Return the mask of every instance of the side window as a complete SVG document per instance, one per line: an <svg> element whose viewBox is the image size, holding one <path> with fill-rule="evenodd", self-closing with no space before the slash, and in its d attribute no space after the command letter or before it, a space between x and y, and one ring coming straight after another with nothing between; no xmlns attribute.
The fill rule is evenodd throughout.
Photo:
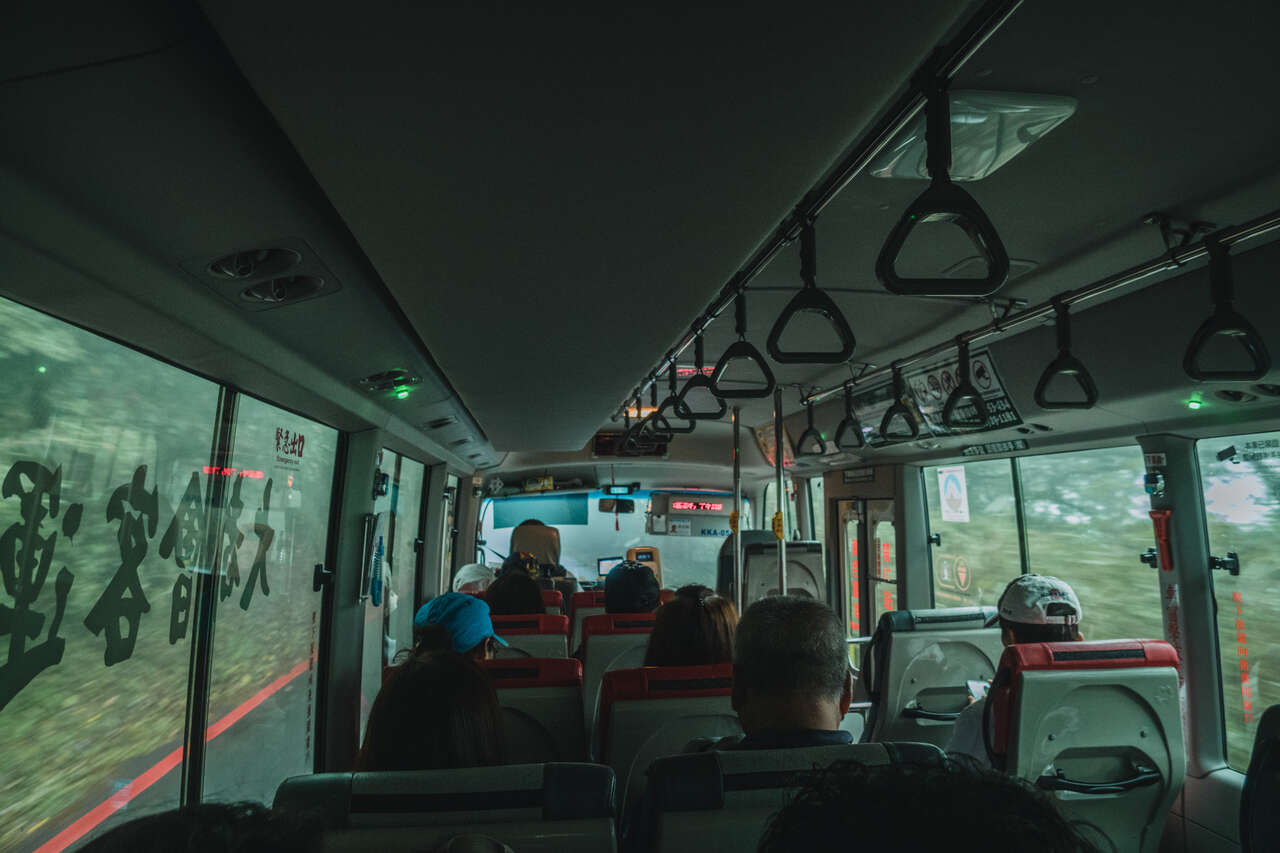
<svg viewBox="0 0 1280 853"><path fill-rule="evenodd" d="M1083 607L1081 631L1086 639L1164 638L1157 579L1137 562L1137 555L1154 543L1149 500L1142 486L1144 467L1140 447L1132 446L1021 458L1020 464L1030 571L1061 577L1072 585Z"/></svg>
<svg viewBox="0 0 1280 853"><path fill-rule="evenodd" d="M1212 571L1221 661L1228 764L1243 772L1248 765L1258 720L1264 710L1280 701L1280 672L1275 661L1280 658L1280 601L1276 593L1280 583L1280 546L1275 531L1280 515L1280 432L1201 440L1197 446L1202 481L1211 554L1222 558L1235 552L1241 565L1238 577L1223 571Z"/></svg>
<svg viewBox="0 0 1280 853"><path fill-rule="evenodd" d="M201 568L197 557L204 534L204 497L217 474L208 473L220 390L215 384L14 303L0 299L0 379L5 403L0 409L0 754L3 758L0 850L63 849L137 815L177 806L191 639L183 583ZM251 525L257 494L246 502L246 529ZM258 542L248 528L246 548Z"/></svg>
<svg viewBox="0 0 1280 853"><path fill-rule="evenodd" d="M924 468L923 475L927 498L930 534L939 536L939 545L931 547L935 607L993 606L1007 583L1021 573L1017 519L1011 466L1008 459Z"/></svg>
<svg viewBox="0 0 1280 853"><path fill-rule="evenodd" d="M894 502L890 500L869 500L866 505L870 535L869 549L870 589L872 624L874 628L883 613L898 609L899 583L896 567L897 552L896 529L894 522Z"/></svg>
<svg viewBox="0 0 1280 853"><path fill-rule="evenodd" d="M220 553L221 577L217 594L209 705L210 736L204 770L204 799L222 801L254 800L269 804L281 779L313 771L315 683L321 600L313 585L315 564L324 562L338 437L336 430L242 394L238 397L231 465L222 471L226 546Z"/></svg>

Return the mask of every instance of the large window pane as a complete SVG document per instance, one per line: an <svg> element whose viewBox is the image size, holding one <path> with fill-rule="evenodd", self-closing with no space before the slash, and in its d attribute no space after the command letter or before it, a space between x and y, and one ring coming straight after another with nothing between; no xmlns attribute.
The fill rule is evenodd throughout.
<svg viewBox="0 0 1280 853"><path fill-rule="evenodd" d="M1228 762L1242 772L1247 768L1259 717L1266 708L1280 702L1280 669L1273 662L1280 657L1280 542L1275 534L1280 515L1280 432L1274 432L1200 441L1197 446L1206 506L1206 517L1212 554L1223 558L1230 552L1238 553L1241 569L1237 578L1224 571L1213 571L1222 671Z"/></svg>
<svg viewBox="0 0 1280 853"><path fill-rule="evenodd" d="M232 545L221 556L215 620L209 710L210 740L207 748L204 781L204 800L255 800L269 804L280 781L289 776L311 772L313 765L316 649L318 645L321 595L313 590L314 565L324 563L338 431L241 394L238 399L231 465L223 470L226 542Z"/></svg>
<svg viewBox="0 0 1280 853"><path fill-rule="evenodd" d="M1149 500L1143 488L1144 463L1140 447L1134 446L1021 458L1020 463L1030 571L1061 577L1072 585L1083 607L1081 631L1087 639L1164 638L1158 584L1153 572L1141 566L1136 557L1154 543Z"/></svg>
<svg viewBox="0 0 1280 853"><path fill-rule="evenodd" d="M0 850L32 850L47 842L59 850L136 815L177 805L189 658L189 636L173 633L173 591L191 549L180 534L182 499L191 481L206 489L218 393L217 385L13 303L0 300L0 479L0 763Z"/></svg>
<svg viewBox="0 0 1280 853"><path fill-rule="evenodd" d="M925 468L923 473L927 499L930 532L939 536L940 544L932 549L933 580L936 607L992 606L1007 583L1021 573L1016 514L1010 460L990 460L959 465Z"/></svg>
<svg viewBox="0 0 1280 853"><path fill-rule="evenodd" d="M894 511L894 502L890 500L868 500L866 506L868 524L871 534L869 548L870 590L872 625L876 625L882 613L898 610L898 597L899 587L896 566L897 553L896 530L893 519Z"/></svg>

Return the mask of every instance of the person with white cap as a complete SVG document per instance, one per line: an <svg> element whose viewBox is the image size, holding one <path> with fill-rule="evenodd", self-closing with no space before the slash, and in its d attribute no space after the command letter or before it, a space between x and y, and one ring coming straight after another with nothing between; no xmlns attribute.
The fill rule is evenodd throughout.
<svg viewBox="0 0 1280 853"><path fill-rule="evenodd" d="M452 586L452 591L462 593L478 593L484 591L495 578L495 572L483 563L470 563L459 568L453 579Z"/></svg>
<svg viewBox="0 0 1280 853"><path fill-rule="evenodd" d="M1036 574L1025 574L1016 578L1006 586L998 602L998 613L986 626L991 627L999 623L1003 645L1048 642L1072 642L1084 639L1079 630L1082 613L1080 602L1070 585L1058 578ZM969 705L956 720L947 752L953 755L966 755L982 765L989 765L982 728L985 698L980 698Z"/></svg>

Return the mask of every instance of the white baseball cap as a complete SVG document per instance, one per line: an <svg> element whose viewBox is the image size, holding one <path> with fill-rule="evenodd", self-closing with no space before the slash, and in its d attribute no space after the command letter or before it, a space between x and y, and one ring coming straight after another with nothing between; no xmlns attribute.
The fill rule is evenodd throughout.
<svg viewBox="0 0 1280 853"><path fill-rule="evenodd" d="M463 585L473 583L480 583L482 589L487 587L495 578L493 570L480 563L471 563L463 566L459 569L453 580L453 591L460 591Z"/></svg>
<svg viewBox="0 0 1280 853"><path fill-rule="evenodd" d="M1036 574L1026 574L1018 577L1008 584L998 601L998 617L1013 623L1044 625L1078 625L1082 616L1082 606L1070 585L1058 578ZM998 620L993 619L989 624L993 624Z"/></svg>

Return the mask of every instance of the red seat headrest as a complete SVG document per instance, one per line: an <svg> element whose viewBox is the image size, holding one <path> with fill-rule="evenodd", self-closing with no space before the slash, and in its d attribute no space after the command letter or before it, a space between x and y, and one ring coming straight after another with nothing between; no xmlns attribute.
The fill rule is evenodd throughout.
<svg viewBox="0 0 1280 853"><path fill-rule="evenodd" d="M655 618L655 613L623 614L610 614L606 613L589 616L582 621L582 635L584 643L587 637L595 635L620 634L646 634L651 633Z"/></svg>
<svg viewBox="0 0 1280 853"><path fill-rule="evenodd" d="M618 701L730 696L732 692L732 664L723 664L677 667L646 667L606 672L603 676L600 705L600 742L606 755L602 756L606 761L609 747L609 733L613 704Z"/></svg>
<svg viewBox="0 0 1280 853"><path fill-rule="evenodd" d="M604 593L603 589L599 589L582 592L572 593L571 604L574 610L580 607L604 607Z"/></svg>
<svg viewBox="0 0 1280 853"><path fill-rule="evenodd" d="M558 590L549 590L543 589L541 593L544 607L557 607L563 609L563 594Z"/></svg>
<svg viewBox="0 0 1280 853"><path fill-rule="evenodd" d="M489 675L496 689L543 687L582 687L582 663L573 658L524 658L520 659L502 659L481 661L480 665Z"/></svg>
<svg viewBox="0 0 1280 853"><path fill-rule="evenodd" d="M537 614L501 615L490 616L495 629L500 636L507 635L554 634L569 635L569 617L557 614L538 613Z"/></svg>

